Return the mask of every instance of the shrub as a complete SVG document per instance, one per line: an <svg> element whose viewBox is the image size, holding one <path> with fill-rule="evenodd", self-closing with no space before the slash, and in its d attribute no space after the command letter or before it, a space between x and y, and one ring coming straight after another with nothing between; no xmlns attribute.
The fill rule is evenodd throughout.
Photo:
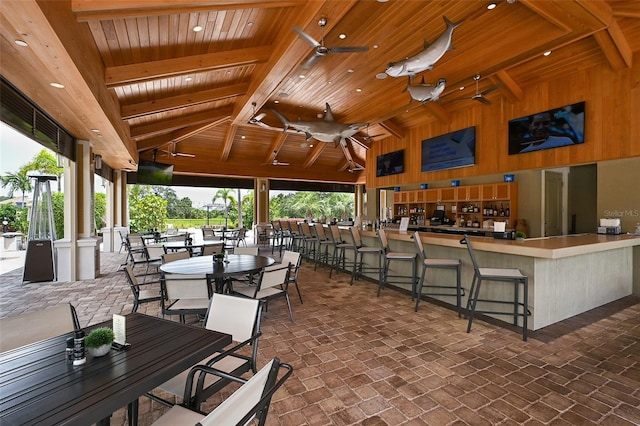
<svg viewBox="0 0 640 426"><path fill-rule="evenodd" d="M91 348L97 348L103 345L112 343L115 337L114 333L112 329L107 327L102 327L93 330L87 335L85 339L85 343L86 347Z"/></svg>

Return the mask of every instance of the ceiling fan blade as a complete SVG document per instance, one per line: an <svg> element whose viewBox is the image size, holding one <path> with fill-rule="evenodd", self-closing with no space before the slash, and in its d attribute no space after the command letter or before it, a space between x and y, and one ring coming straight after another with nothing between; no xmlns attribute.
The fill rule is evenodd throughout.
<svg viewBox="0 0 640 426"><path fill-rule="evenodd" d="M292 28L302 39L315 48L321 46L321 44L312 37L305 32L299 27L297 26L292 27Z"/></svg>
<svg viewBox="0 0 640 426"><path fill-rule="evenodd" d="M491 103L490 101L483 96L477 96L479 97L474 97L473 99L478 101L487 105L490 105Z"/></svg>
<svg viewBox="0 0 640 426"><path fill-rule="evenodd" d="M365 46L352 46L350 47L333 47L328 49L329 54L330 53L341 53L360 52L364 52L369 50L369 48Z"/></svg>
<svg viewBox="0 0 640 426"><path fill-rule="evenodd" d="M302 68L306 70L312 68L313 66L318 60L321 56L321 55L314 54L314 55L309 58L303 65Z"/></svg>
<svg viewBox="0 0 640 426"><path fill-rule="evenodd" d="M249 120L249 124L252 124L261 126L266 128L270 128L270 126L266 124L261 121L266 115L264 112L257 115Z"/></svg>
<svg viewBox="0 0 640 426"><path fill-rule="evenodd" d="M487 89L482 92L481 93L482 96L486 95L498 89L500 87L496 85L497 86L493 86Z"/></svg>
<svg viewBox="0 0 640 426"><path fill-rule="evenodd" d="M171 154L175 157L176 156L177 156L193 158L195 157L195 154L188 153L176 152Z"/></svg>

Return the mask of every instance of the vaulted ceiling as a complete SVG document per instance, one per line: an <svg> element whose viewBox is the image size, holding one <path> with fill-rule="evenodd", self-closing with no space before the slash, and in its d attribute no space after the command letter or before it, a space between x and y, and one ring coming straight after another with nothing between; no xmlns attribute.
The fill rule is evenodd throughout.
<svg viewBox="0 0 640 426"><path fill-rule="evenodd" d="M521 87L604 62L616 69L630 67L634 52L640 51L640 2L632 0L500 0L492 10L485 1L376 1L230 0L226 1L154 0L84 0L62 1L3 0L1 4L1 74L77 137L91 141L96 152L115 169L127 169L140 158L175 164L175 173L278 178L352 183L364 181L364 173L352 170L346 157L366 166L366 147L390 138L403 137L412 128L436 119L445 121L464 108L477 107L474 76L479 74L478 89L489 103L503 97L513 103L521 98ZM446 28L443 17L462 24L453 31L453 46L431 70L417 74L431 84L444 77L448 83L438 103L412 101L406 90L408 77L377 79L391 61L400 61L423 50L425 41L433 43ZM317 141L291 129L287 131L270 109L275 109L291 120L322 120L326 103L330 104L335 120L343 123L368 122L348 145L346 153L334 144ZM326 47L365 46L367 51L329 54L307 64L315 48L292 28L296 27ZM265 127L250 122L259 113ZM64 89L51 88L50 82L63 83ZM320 19L326 18L323 41ZM274 158L288 166L274 166ZM19 46L14 41L23 40L29 46Z"/></svg>

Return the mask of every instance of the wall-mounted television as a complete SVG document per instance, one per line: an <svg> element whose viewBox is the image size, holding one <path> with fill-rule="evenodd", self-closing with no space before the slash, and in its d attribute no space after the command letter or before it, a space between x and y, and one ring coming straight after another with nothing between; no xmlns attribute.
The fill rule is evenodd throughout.
<svg viewBox="0 0 640 426"><path fill-rule="evenodd" d="M509 121L509 155L524 153L584 143L585 109L585 101L519 118Z"/></svg>
<svg viewBox="0 0 640 426"><path fill-rule="evenodd" d="M422 151L421 172L427 172L469 166L475 164L475 143L476 135L475 126L423 140L422 143Z"/></svg>
<svg viewBox="0 0 640 426"><path fill-rule="evenodd" d="M376 167L376 177L386 176L388 175L399 174L404 172L404 150L400 150L391 152L377 156Z"/></svg>
<svg viewBox="0 0 640 426"><path fill-rule="evenodd" d="M141 184L160 185L172 185L173 170L174 166L170 164L165 164L141 159L138 164L137 179L137 183Z"/></svg>

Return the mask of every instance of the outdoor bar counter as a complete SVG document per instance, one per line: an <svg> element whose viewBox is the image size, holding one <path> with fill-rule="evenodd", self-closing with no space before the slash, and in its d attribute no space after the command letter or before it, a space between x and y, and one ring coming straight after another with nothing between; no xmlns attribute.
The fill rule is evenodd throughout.
<svg viewBox="0 0 640 426"><path fill-rule="evenodd" d="M529 329L536 330L629 295L640 287L640 237L628 235L576 234L572 235L527 239L523 241L494 239L490 237L469 237L481 267L517 268L529 277ZM427 232L419 232L429 258L458 258L462 260L462 285L468 292L473 276L473 266L466 246L459 243L462 236ZM413 233L387 229L390 250L402 252L415 252ZM510 300L512 296L512 285L482 285L481 298ZM454 285L455 272L443 270L429 270L425 279L425 284ZM377 234L372 231L360 231L365 245L379 244ZM392 274L410 274L408 267L404 262L391 262ZM455 297L430 295L439 300L454 305ZM365 256L366 263L377 266L377 261L371 256ZM494 316L500 320L511 321L511 316ZM396 284L397 286L410 291L410 285ZM369 278L376 279L375 274L368 274ZM463 308L466 304L466 294L463 300ZM427 304L420 309L429 309ZM419 264L418 274L422 270Z"/></svg>

